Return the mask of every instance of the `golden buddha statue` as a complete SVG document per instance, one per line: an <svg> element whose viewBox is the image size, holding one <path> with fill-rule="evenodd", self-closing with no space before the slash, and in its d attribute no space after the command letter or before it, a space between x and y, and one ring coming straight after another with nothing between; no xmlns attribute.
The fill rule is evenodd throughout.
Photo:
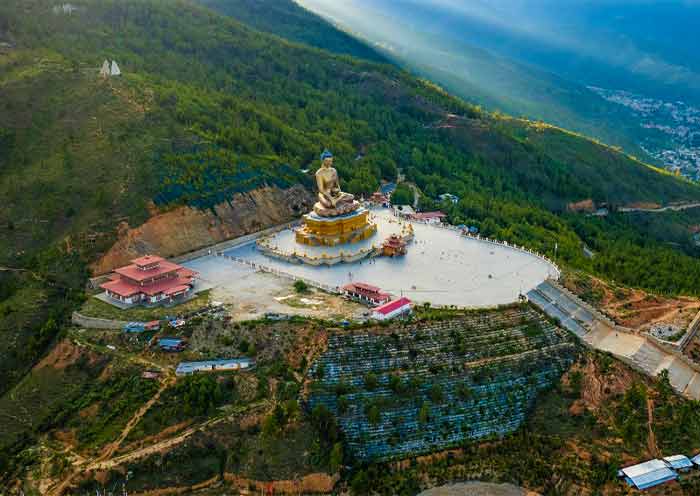
<svg viewBox="0 0 700 496"><path fill-rule="evenodd" d="M315 175L318 189L318 201L314 206L314 212L320 216L325 217L330 217L347 214L356 210L359 208L359 203L355 201L353 195L342 191L340 188L338 174L336 170L333 166L333 154L326 149L321 156L322 164Z"/></svg>

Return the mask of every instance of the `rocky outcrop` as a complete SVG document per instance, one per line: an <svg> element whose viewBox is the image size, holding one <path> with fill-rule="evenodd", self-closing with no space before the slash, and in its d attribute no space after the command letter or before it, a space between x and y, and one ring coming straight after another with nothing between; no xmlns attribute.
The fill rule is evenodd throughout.
<svg viewBox="0 0 700 496"><path fill-rule="evenodd" d="M212 210L201 210L183 206L161 213L156 213L141 226L132 229L127 225L120 225L118 239L105 255L92 265L93 274L104 274L119 266L125 265L132 259L145 254L151 253L166 257L172 257L205 247L215 243L252 233L274 225L290 221L309 210L313 202L313 198L310 192L299 185L286 189L274 187L266 187L235 195L230 201L219 204Z"/></svg>

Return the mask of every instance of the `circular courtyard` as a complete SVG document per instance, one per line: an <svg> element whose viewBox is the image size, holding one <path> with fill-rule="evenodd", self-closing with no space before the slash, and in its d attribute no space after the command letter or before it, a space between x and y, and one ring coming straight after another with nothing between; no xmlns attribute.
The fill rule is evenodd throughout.
<svg viewBox="0 0 700 496"><path fill-rule="evenodd" d="M254 241L226 250L225 255L292 276L311 280L325 286L340 287L351 282L361 282L377 286L396 296L406 296L419 303L428 302L435 305L456 305L462 307L480 307L511 303L549 277L558 277L558 269L551 263L536 255L514 247L465 236L454 230L423 223L412 223L415 237L408 247L407 255L395 258L379 257L329 266L292 263L265 254L258 249ZM397 219L389 209L372 210L372 217L378 228L376 236L362 242L368 248L375 244L380 245L387 236L401 231L407 221ZM325 255L330 257L347 248L342 245L334 247L302 247L296 242L293 230L288 229L275 234L268 240L282 252L292 252L302 249L319 256ZM219 257L221 264L234 263L226 258Z"/></svg>

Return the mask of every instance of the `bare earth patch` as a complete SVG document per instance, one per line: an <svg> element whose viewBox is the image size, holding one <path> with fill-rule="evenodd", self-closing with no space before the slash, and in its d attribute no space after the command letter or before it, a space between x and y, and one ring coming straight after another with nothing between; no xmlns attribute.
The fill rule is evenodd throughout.
<svg viewBox="0 0 700 496"><path fill-rule="evenodd" d="M538 496L538 493L526 490L510 484L499 484L479 482L463 482L430 489L419 494L419 496Z"/></svg>

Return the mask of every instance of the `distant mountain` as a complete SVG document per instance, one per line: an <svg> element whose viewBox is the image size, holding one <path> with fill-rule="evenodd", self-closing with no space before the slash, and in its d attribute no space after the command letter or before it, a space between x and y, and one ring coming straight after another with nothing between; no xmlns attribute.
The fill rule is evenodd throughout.
<svg viewBox="0 0 700 496"><path fill-rule="evenodd" d="M458 95L492 109L543 120L578 131L652 160L641 145L644 141L654 140L660 149L678 148L671 137L647 132L639 115L627 108L612 104L588 90L588 86L628 91L671 102L679 99L691 105L700 98L700 58L693 50L700 42L700 35L695 27L700 20L700 5L692 2L599 1L591 2L574 0L570 2L505 0L460 2L452 0L350 0L344 3L325 0L299 0L303 4L383 48L404 66L434 80ZM658 158L663 153L650 153Z"/></svg>

